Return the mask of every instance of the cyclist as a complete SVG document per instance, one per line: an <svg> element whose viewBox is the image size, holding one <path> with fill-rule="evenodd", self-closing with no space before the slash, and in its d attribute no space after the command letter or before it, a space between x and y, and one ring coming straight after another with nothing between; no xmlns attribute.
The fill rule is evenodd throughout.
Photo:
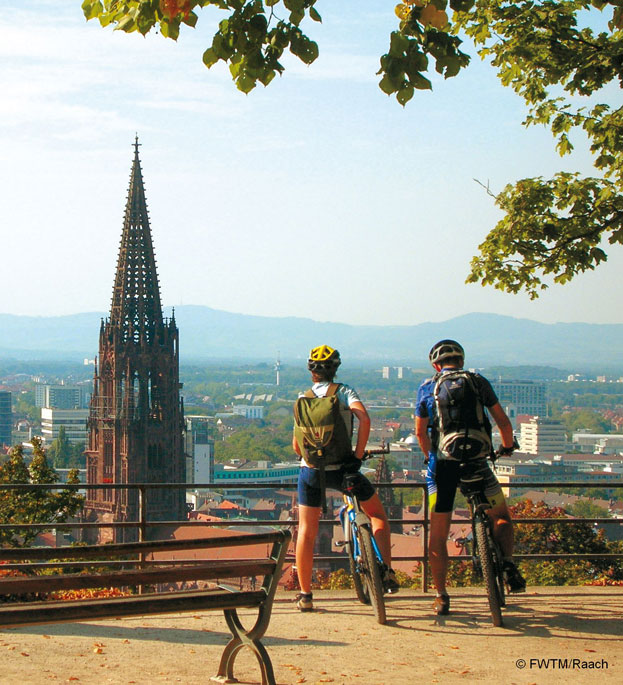
<svg viewBox="0 0 623 685"><path fill-rule="evenodd" d="M445 457L438 450L438 436L434 390L438 376L423 381L418 390L415 417L415 432L421 449L428 458L427 485L430 507L430 533L429 550L431 570L437 595L433 607L438 615L445 615L449 613L450 600L446 590L446 582L448 563L447 541L456 491L459 481L460 460ZM491 505L487 512L492 520L494 535L504 554L504 573L511 592L524 592L526 583L513 561L514 534L511 517L498 481L490 467L485 456L478 456L472 462L476 472L485 478L485 493ZM515 446L512 425L500 404L489 382L478 374L472 374L479 398L483 406L487 408L500 430L503 445L497 453L511 455ZM454 340L441 340L430 349L429 359L437 374L463 369L465 355L463 347Z"/></svg>
<svg viewBox="0 0 623 685"><path fill-rule="evenodd" d="M370 481L359 472L370 429L370 419L366 409L355 390L347 385L340 384L335 394L338 399L341 413L345 415L347 431L352 432L351 414L358 420L357 442L352 458L342 465L326 466L326 486L345 493L345 476L349 481L349 485L360 500L362 508L370 519L374 536L386 565L383 581L385 590L394 594L400 588L391 565L391 542L389 525L383 506ZM300 611L313 611L313 598L311 588L314 549L321 511L321 495L319 470L307 464L297 440L293 437L293 449L301 457L298 483L299 521L296 549L296 564L301 593L295 598ZM326 396L341 363L339 351L327 345L314 347L309 353L308 364L313 383L311 390L317 398Z"/></svg>

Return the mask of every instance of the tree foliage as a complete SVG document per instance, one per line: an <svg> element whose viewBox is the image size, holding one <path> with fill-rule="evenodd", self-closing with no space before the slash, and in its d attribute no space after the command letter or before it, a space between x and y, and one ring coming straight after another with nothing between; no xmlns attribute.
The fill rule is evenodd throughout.
<svg viewBox="0 0 623 685"><path fill-rule="evenodd" d="M593 269L608 258L602 244L607 240L610 244L623 243L623 196L619 191L623 177L623 107L614 108L594 98L610 83L620 87L623 76L623 9L617 0L475 0L454 0L449 4L455 13L444 29L455 36L463 33L475 43L482 58L490 61L503 85L511 87L529 107L525 125L541 124L549 128L555 137L558 152L564 156L573 150L572 138L588 139L598 176L592 177L561 171L549 179L527 178L508 185L494 197L504 216L479 247L480 254L473 258L468 282L480 282L514 293L524 290L534 299L547 286L548 277L557 283L566 283L579 273ZM419 28L425 26L423 14L431 7L418 0L403 4L399 33L420 49L421 43ZM468 64L457 45L451 44L450 67L443 75L450 76ZM611 19L603 30L597 31L590 26L599 22L603 10ZM423 52L437 54L437 43L424 43ZM434 0L435 7L441 12L446 2ZM427 36L433 29L426 27Z"/></svg>
<svg viewBox="0 0 623 685"><path fill-rule="evenodd" d="M22 523L49 523L51 528L56 523L66 522L68 518L75 516L84 504L84 497L71 490L55 490L1 489L0 494L0 519L2 523L15 525L15 528L0 530L0 544L15 547L28 547L41 531L24 529L16 526ZM32 461L27 466L21 445L13 447L8 461L0 466L0 484L52 484L58 482L58 475L49 465L40 438L33 438L32 443L34 450ZM75 470L70 472L67 481L70 485L79 483L77 470Z"/></svg>
<svg viewBox="0 0 623 685"><path fill-rule="evenodd" d="M286 49L306 64L312 63L318 57L318 46L301 31L300 24L307 17L320 23L321 18L314 6L315 0L85 0L81 6L87 19L97 18L102 26L115 25L115 29L146 34L155 28L165 37L177 40L182 24L194 27L198 21L197 9L211 7L224 11L228 15L220 21L211 43L203 54L203 62L209 68L220 61L227 63L233 80L242 92L248 93L260 82L266 87L277 74L285 71L280 61Z"/></svg>
<svg viewBox="0 0 623 685"><path fill-rule="evenodd" d="M612 423L604 417L601 412L587 409L582 409L577 411L568 411L561 414L560 418L565 426L569 438L571 438L573 433L580 429L588 429L594 433L609 433L612 429Z"/></svg>
<svg viewBox="0 0 623 685"><path fill-rule="evenodd" d="M292 449L292 420L290 419L279 424L267 424L263 422L256 422L240 428L221 441L217 440L215 444L215 461L220 462L226 462L232 459L247 459L257 461L268 461L276 463L294 460L295 455Z"/></svg>
<svg viewBox="0 0 623 685"><path fill-rule="evenodd" d="M551 129L559 154L566 155L573 151L574 139L587 140L594 160L595 177L562 171L547 179L540 177L522 179L491 195L504 215L479 247L479 254L473 258L468 280L515 293L524 290L535 299L551 280L562 285L578 274L593 269L608 258L603 245L623 243L623 108L596 99L606 97L607 87L620 88L623 77L623 5L617 0L402 0L395 8L399 26L390 34L388 51L380 57L379 88L404 106L419 91L433 88L429 75L432 69L447 79L469 66L470 56L462 49L465 37L475 45L480 56L490 62L502 84L512 88L529 107L525 126L540 124ZM301 31L303 20L322 21L313 0L84 0L82 6L86 19L98 19L102 26L114 25L116 29L145 35L154 28L167 38L177 39L183 24L194 28L201 8L217 9L225 13L202 59L208 68L221 61L227 63L238 89L248 94L259 82L266 86L285 69L280 61L287 50L309 65L318 57L318 45Z"/></svg>
<svg viewBox="0 0 623 685"><path fill-rule="evenodd" d="M59 428L58 436L51 444L47 455L54 468L79 468L86 466L86 458L84 454L85 444L83 442L72 444L67 437L65 428L62 424Z"/></svg>
<svg viewBox="0 0 623 685"><path fill-rule="evenodd" d="M520 554L597 554L620 553L621 544L606 540L603 530L595 530L591 523L551 523L515 524L515 553ZM610 583L623 578L623 562L603 560L579 560L560 559L556 560L523 560L519 565L528 585L579 585L590 584L606 577ZM567 519L566 512L561 508L548 506L542 502L534 503L530 500L523 500L509 507L514 518L532 518ZM463 561L449 565L448 583L452 586L482 585L482 578L475 573L471 562ZM582 518L589 509L582 508L576 515ZM590 516L596 516L596 508L590 508Z"/></svg>
<svg viewBox="0 0 623 685"><path fill-rule="evenodd" d="M537 523L533 524L517 524L515 530L515 553L533 553L605 554L617 551L616 544L608 541L605 537L603 530L597 530L589 523ZM613 562L606 560L574 560L563 559L550 561L523 561L520 566L528 585L572 585L583 584L603 574L608 574L617 579L623 578L623 564L620 560ZM511 507L513 518L539 518L562 519L567 517L563 508L546 506L543 502L535 503L529 500L525 500Z"/></svg>

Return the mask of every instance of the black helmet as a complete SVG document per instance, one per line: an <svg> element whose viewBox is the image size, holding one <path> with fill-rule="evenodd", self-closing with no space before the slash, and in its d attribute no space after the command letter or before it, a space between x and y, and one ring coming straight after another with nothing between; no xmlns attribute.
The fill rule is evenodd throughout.
<svg viewBox="0 0 623 685"><path fill-rule="evenodd" d="M465 355L463 347L459 343L454 340L449 339L445 339L436 343L431 349L429 353L429 359L431 364L439 363L443 360L452 357L460 357L464 359Z"/></svg>

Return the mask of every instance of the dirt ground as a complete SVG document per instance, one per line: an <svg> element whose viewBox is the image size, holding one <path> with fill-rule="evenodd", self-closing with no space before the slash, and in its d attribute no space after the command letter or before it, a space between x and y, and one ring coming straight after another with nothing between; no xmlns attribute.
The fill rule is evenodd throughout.
<svg viewBox="0 0 623 685"><path fill-rule="evenodd" d="M435 617L431 610L432 596L409 590L387 599L388 625L377 625L370 608L359 604L349 592L321 592L315 594L316 612L301 615L294 607L291 593L279 593L264 644L270 654L278 684L321 683L368 685L479 681L512 684L623 682L623 588L592 587L588 588L530 588L526 594L512 597L505 612L505 628L492 627L482 589L456 589L452 595L452 613L447 617ZM223 615L216 612L189 614L32 627L0 631L0 684L78 683L87 684L209 683L217 668L222 649L229 637ZM243 649L236 662L235 673L241 683L259 683L259 668L250 650Z"/></svg>

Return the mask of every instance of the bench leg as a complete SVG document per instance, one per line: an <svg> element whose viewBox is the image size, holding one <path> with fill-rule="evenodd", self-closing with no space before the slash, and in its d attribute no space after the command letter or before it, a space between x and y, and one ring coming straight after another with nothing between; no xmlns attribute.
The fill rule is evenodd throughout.
<svg viewBox="0 0 623 685"><path fill-rule="evenodd" d="M253 628L248 631L242 626L235 609L224 609L225 618L233 636L224 649L221 659L217 675L212 677L213 681L224 683L238 683L233 673L235 660L238 653L245 646L252 650L258 661L262 676L262 685L275 685L275 679L272 664L267 651L260 641L266 629L270 615L270 611L266 612L266 606L261 606L259 610L259 616Z"/></svg>

